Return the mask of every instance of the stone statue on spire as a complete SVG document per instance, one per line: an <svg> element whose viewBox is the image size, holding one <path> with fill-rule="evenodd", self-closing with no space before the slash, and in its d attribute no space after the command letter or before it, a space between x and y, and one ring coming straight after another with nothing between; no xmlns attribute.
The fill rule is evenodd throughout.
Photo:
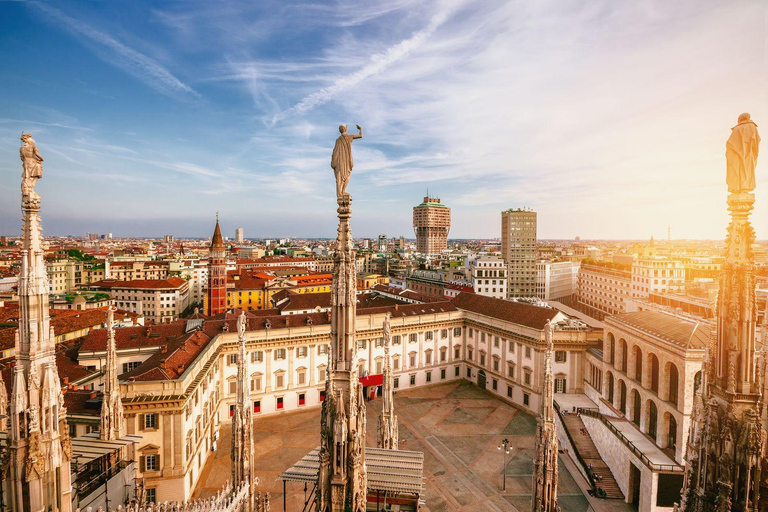
<svg viewBox="0 0 768 512"><path fill-rule="evenodd" d="M322 405L321 420L321 444L319 456L321 461L318 477L316 500L318 512L362 512L366 511L367 475L365 463L366 409L358 376L356 330L356 303L357 305L355 255L350 226L351 210L351 197L346 191L352 168L351 143L353 139L362 137L362 129L358 135L346 135L346 126L340 126L341 135L336 142L331 163L336 175L338 214L339 222L331 294L331 348L326 395Z"/></svg>
<svg viewBox="0 0 768 512"><path fill-rule="evenodd" d="M70 466L71 446L67 425L63 391L60 385L56 363L56 344L49 313L49 285L44 258L42 229L39 214L41 205L40 196L34 191L35 183L42 175L42 159L30 134L23 134L21 138L25 145L19 150L23 165L21 206L23 214L21 264L19 276L19 321L18 336L15 346L15 362L10 405L10 436L7 444L9 455L7 486L10 510L17 510L70 512L72 503L72 491Z"/></svg>
<svg viewBox="0 0 768 512"><path fill-rule="evenodd" d="M759 346L755 337L758 307L755 297L755 264L752 246L755 240L755 232L749 218L755 202L755 172L760 140L755 124L748 114L742 114L726 145L728 198L727 202L731 217L720 279L716 313L717 330L703 366L700 393L694 404L696 414L692 416L690 440L687 446L683 497L677 508L679 512L711 510L723 511L738 510L764 510L766 499L761 495L762 475L766 474L766 424L760 413L764 403L763 364L762 342Z"/></svg>
<svg viewBox="0 0 768 512"><path fill-rule="evenodd" d="M42 178L42 163L44 160L40 154L30 133L22 133L21 140L24 144L20 149L20 157L23 164L22 181L21 192L22 190L23 201L39 202L39 195L34 192L34 188L38 179Z"/></svg>
<svg viewBox="0 0 768 512"><path fill-rule="evenodd" d="M750 192L756 188L755 169L758 156L760 139L756 124L752 121L749 113L744 113L739 116L737 125L732 128L732 132L726 144L727 174L726 180L730 193Z"/></svg>
<svg viewBox="0 0 768 512"><path fill-rule="evenodd" d="M332 155L331 164L336 180L336 188L337 200L341 200L344 196L348 195L346 189L349 182L353 166L352 150L352 141L363 137L363 132L361 126L356 124L359 134L347 134L347 125L339 125L340 136L337 138Z"/></svg>

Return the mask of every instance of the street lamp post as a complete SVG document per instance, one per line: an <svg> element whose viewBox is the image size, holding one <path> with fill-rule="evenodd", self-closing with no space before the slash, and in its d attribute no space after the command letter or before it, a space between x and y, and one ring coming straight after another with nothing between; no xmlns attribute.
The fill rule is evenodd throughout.
<svg viewBox="0 0 768 512"><path fill-rule="evenodd" d="M497 447L499 451L503 452L503 458L504 462L503 469L503 482L502 491L506 491L506 475L507 459L507 455L511 453L511 448L509 444L509 440L505 437L501 442L501 444Z"/></svg>

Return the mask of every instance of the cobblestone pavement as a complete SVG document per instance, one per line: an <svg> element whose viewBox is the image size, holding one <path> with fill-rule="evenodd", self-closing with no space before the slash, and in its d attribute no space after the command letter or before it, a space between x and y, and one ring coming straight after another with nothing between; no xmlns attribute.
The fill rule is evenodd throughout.
<svg viewBox="0 0 768 512"><path fill-rule="evenodd" d="M527 512L530 508L536 419L464 381L460 381L409 390L397 393L395 397L395 410L400 422L401 449L424 452L427 494L425 511L434 512L460 511ZM270 492L273 510L283 510L283 483L277 480L278 475L319 444L319 408L255 419L254 432L260 490ZM558 495L562 512L591 512L590 501L595 510L629 511L624 503L588 499L582 491L584 481L577 483L561 460ZM210 495L230 477L230 460L231 435L228 423L222 429L219 449L206 463L196 493L199 497ZM381 407L381 399L368 403L368 445L375 446L377 418ZM289 484L287 510L301 511L304 500L304 485ZM502 492L503 454L496 448L503 437L509 438L513 451L507 458L506 492Z"/></svg>

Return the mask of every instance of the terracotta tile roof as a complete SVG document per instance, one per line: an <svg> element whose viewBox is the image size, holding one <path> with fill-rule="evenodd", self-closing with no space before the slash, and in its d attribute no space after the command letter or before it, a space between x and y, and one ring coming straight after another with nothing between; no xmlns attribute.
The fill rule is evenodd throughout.
<svg viewBox="0 0 768 512"><path fill-rule="evenodd" d="M604 323L616 323L625 325L665 340L683 348L698 349L703 349L707 347L710 337L710 327L706 324L675 316L667 313L655 311L640 311L638 312L625 313L606 318Z"/></svg>
<svg viewBox="0 0 768 512"><path fill-rule="evenodd" d="M174 380L180 377L188 367L213 338L201 330L195 329L178 337L166 341L161 348L132 371L119 375L120 380L149 381L154 380Z"/></svg>
<svg viewBox="0 0 768 512"><path fill-rule="evenodd" d="M323 309L327 309L331 307L331 292L319 293L299 293L291 292L286 290L288 300L279 304L275 302L277 308L282 312Z"/></svg>
<svg viewBox="0 0 768 512"><path fill-rule="evenodd" d="M444 298L440 297L441 298L426 296L408 289L402 289L388 286L381 283L377 283L370 288L371 290L400 296L411 300L415 300L421 302L441 302L445 300Z"/></svg>
<svg viewBox="0 0 768 512"><path fill-rule="evenodd" d="M172 323L120 328L115 329L115 340L117 349L123 349L156 346L160 346L183 335L186 327L186 320L180 320ZM88 333L81 346L80 350L97 351L102 351L106 349L107 333L106 329L97 329Z"/></svg>
<svg viewBox="0 0 768 512"><path fill-rule="evenodd" d="M101 392L86 390L81 390L67 389L64 394L64 402L68 415L91 416L100 416L101 404L103 397Z"/></svg>
<svg viewBox="0 0 768 512"><path fill-rule="evenodd" d="M17 323L19 316L19 307L18 303L5 303L5 307L0 307L0 323Z"/></svg>
<svg viewBox="0 0 768 512"><path fill-rule="evenodd" d="M78 364L65 355L61 350L57 350L56 355L56 363L59 376L62 386L65 386L64 381L65 378L71 383L79 381L96 373Z"/></svg>
<svg viewBox="0 0 768 512"><path fill-rule="evenodd" d="M66 310L59 310L67 313L57 315L51 318L51 324L56 335L61 335L66 333L75 332L87 328L100 328L106 321L106 309L91 309L78 311Z"/></svg>
<svg viewBox="0 0 768 512"><path fill-rule="evenodd" d="M15 337L17 328L13 327L9 327L11 328L0 329L0 351L4 351L15 347Z"/></svg>
<svg viewBox="0 0 768 512"><path fill-rule="evenodd" d="M331 292L315 293L299 293L289 290L283 290L273 295L273 304L276 304L276 308L285 314L294 311L315 310L319 309L326 310L331 307ZM392 297L384 296L377 293L365 293L357 295L357 305L358 311L365 309L380 307L392 307L396 305L406 305L407 303Z"/></svg>
<svg viewBox="0 0 768 512"><path fill-rule="evenodd" d="M332 282L333 276L332 274L310 274L306 275L302 275L289 277L291 281L295 281L297 286L309 286L321 284L329 284Z"/></svg>
<svg viewBox="0 0 768 512"><path fill-rule="evenodd" d="M450 301L459 309L470 311L482 315L537 329L542 331L547 321L552 319L559 314L558 310L517 302L462 292Z"/></svg>
<svg viewBox="0 0 768 512"><path fill-rule="evenodd" d="M113 280L103 280L92 283L88 286L106 289L111 289L115 288L154 289L178 288L187 282L183 279L178 277L173 276L165 279L151 280L129 280L125 281Z"/></svg>
<svg viewBox="0 0 768 512"><path fill-rule="evenodd" d="M424 314L434 314L455 311L457 310L456 306L449 301L443 301L420 304L399 304L392 306L366 308L357 310L358 315L365 315L380 314L389 312L393 318L401 317L416 316Z"/></svg>

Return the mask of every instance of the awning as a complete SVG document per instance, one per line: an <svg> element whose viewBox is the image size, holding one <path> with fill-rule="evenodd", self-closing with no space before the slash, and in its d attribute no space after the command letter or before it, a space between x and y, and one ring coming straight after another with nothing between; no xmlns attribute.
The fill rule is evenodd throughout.
<svg viewBox="0 0 768 512"><path fill-rule="evenodd" d="M142 436L134 435L127 435L121 438L109 441L100 439L100 433L95 431L73 439L71 441L73 454L73 458L78 465L88 463L103 456L117 451L126 446L137 443L142 439Z"/></svg>
<svg viewBox="0 0 768 512"><path fill-rule="evenodd" d="M379 386L383 384L383 374L377 374L373 375L369 375L365 377L359 377L360 382L364 387L373 386Z"/></svg>
<svg viewBox="0 0 768 512"><path fill-rule="evenodd" d="M405 494L415 494L421 498L425 494L423 472L423 452L393 450L365 447L365 462L367 473L368 487L369 491L386 491ZM293 466L281 474L278 479L286 481L303 482L311 483L317 480L320 465L319 448L315 448L306 455Z"/></svg>

